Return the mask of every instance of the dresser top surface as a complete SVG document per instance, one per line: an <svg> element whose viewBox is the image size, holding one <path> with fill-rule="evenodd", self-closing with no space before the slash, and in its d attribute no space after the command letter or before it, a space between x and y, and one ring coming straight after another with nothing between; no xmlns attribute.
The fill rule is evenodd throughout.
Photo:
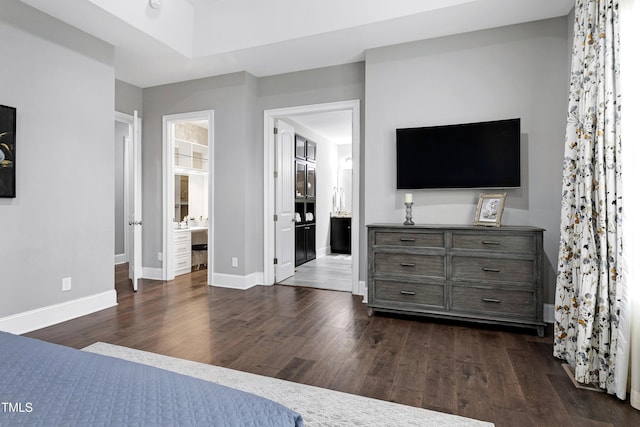
<svg viewBox="0 0 640 427"><path fill-rule="evenodd" d="M530 231L545 231L543 228L532 226L504 225L496 227L454 224L418 224L411 226L407 226L397 223L376 223L366 225L367 228L380 228L404 230L410 231L411 230L445 230L443 229L454 230L503 231L516 231L521 232Z"/></svg>

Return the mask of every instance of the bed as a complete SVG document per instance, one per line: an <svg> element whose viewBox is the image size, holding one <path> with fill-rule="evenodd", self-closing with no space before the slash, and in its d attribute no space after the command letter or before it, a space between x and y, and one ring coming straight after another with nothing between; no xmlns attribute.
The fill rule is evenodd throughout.
<svg viewBox="0 0 640 427"><path fill-rule="evenodd" d="M100 425L259 426L303 426L303 421L299 414L273 401L248 393L203 380L148 366L119 359L86 352L0 331L0 425L72 425L91 426Z"/></svg>

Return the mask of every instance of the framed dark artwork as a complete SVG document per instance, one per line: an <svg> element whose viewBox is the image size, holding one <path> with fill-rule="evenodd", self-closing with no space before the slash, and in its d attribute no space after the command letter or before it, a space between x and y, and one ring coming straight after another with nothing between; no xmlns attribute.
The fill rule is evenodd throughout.
<svg viewBox="0 0 640 427"><path fill-rule="evenodd" d="M0 105L0 197L7 198L16 198L16 108Z"/></svg>

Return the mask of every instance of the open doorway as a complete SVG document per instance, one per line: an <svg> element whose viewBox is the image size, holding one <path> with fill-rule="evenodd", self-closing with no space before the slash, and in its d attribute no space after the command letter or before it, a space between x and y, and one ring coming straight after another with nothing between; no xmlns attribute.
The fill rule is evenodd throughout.
<svg viewBox="0 0 640 427"><path fill-rule="evenodd" d="M287 196L294 197L294 253L295 267L289 278L279 275L280 253L277 249L276 281L281 284L352 292L351 228L352 214L352 122L351 111L340 111L313 113L286 117L278 120L278 129L282 120L291 126L295 141L292 175L295 182L294 191ZM281 145L277 138L276 145L277 154ZM276 238L276 250L280 242Z"/></svg>
<svg viewBox="0 0 640 427"><path fill-rule="evenodd" d="M114 261L115 265L123 264L128 262L128 252L127 248L128 244L126 230L128 195L126 189L125 178L126 168L127 168L125 155L129 138L131 137L129 123L116 118L115 123L114 135L115 181L114 185L115 205L115 222L114 227L115 231L114 242L115 251L114 256Z"/></svg>
<svg viewBox="0 0 640 427"><path fill-rule="evenodd" d="M115 265L128 264L128 276L135 292L138 288L138 280L142 277L141 208L141 149L140 145L141 137L141 120L135 110L133 115L116 112L114 124L114 138L115 180L114 184L115 210L115 237Z"/></svg>
<svg viewBox="0 0 640 427"><path fill-rule="evenodd" d="M212 283L213 261L213 223L213 156L214 152L213 137L213 110L163 116L163 137L164 149L163 186L164 190L163 205L163 280L171 280L180 275L189 274L195 270L207 269L208 284Z"/></svg>
<svg viewBox="0 0 640 427"><path fill-rule="evenodd" d="M359 185L359 100L265 111L265 285L279 282L277 275L280 251L277 227L277 202L280 198L276 184L281 175L279 170L276 178L274 173L278 168L279 163L288 163L279 158L277 134L274 139L274 131L280 121L290 125L295 135L295 145L291 158L291 164L296 170L291 174L296 178L295 190L290 193L295 205L293 221L296 227L296 240L312 242L311 256L305 248L306 260L297 260L296 272L307 270L305 274L314 275L314 271L322 271L325 278L329 272L336 272L341 279L330 281L338 287L328 286L312 278L307 285L319 287L350 291L355 294L363 294L359 281L358 245ZM349 121L348 144L343 141L332 141L313 130L319 121L326 122L332 117L337 124L339 116ZM341 242L341 249L332 246L331 225L335 227L343 226L348 237ZM300 252L296 246L296 253Z"/></svg>

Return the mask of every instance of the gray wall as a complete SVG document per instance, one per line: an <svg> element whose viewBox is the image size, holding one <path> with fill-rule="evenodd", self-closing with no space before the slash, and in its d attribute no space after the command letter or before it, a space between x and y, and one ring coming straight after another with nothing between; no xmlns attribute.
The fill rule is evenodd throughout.
<svg viewBox="0 0 640 427"><path fill-rule="evenodd" d="M258 128L259 117L256 97L258 80L255 76L245 73L245 117L244 127L246 140L243 145L244 151L243 159L239 160L244 164L244 205L241 211L244 216L245 231L244 238L244 275L263 271L263 247L262 243L263 221L263 156L261 148L262 142L258 135L262 136L262 128ZM235 268L229 269L231 265L231 253L225 258L221 259L225 271L229 271L233 274L238 274ZM243 266L241 259L239 267ZM226 252L217 252L222 255ZM222 178L224 183L224 174Z"/></svg>
<svg viewBox="0 0 640 427"><path fill-rule="evenodd" d="M262 78L258 79L246 72L142 89L144 114L142 158L143 204L143 263L145 267L162 268L156 256L162 249L162 115L211 109L215 110L214 139L214 214L215 252L214 273L245 275L263 271L263 117L263 110L268 109L356 99L364 99L364 66L360 63ZM231 257L239 257L239 268L231 267Z"/></svg>
<svg viewBox="0 0 640 427"><path fill-rule="evenodd" d="M138 111L138 116L142 118L143 102L143 89L125 82L119 80L115 80L115 111L131 115L133 115L135 109Z"/></svg>
<svg viewBox="0 0 640 427"><path fill-rule="evenodd" d="M261 210L256 208L262 196L260 181L261 173L262 152L256 147L255 126L255 78L247 73L236 73L227 75L143 89L143 108L145 116L143 122L142 165L143 205L143 263L145 267L162 268L155 255L162 250L162 115L215 109L214 138L214 211L210 218L214 223L215 243L215 273L246 275L263 269L255 263L262 251L254 247L261 245ZM231 268L231 257L239 257L239 268Z"/></svg>
<svg viewBox="0 0 640 427"><path fill-rule="evenodd" d="M258 107L261 114L264 110L354 100L360 100L360 160L360 224L364 226L364 189L369 184L365 182L365 170L367 166L364 161L368 143L365 131L365 66L363 62L349 64L259 78L258 83ZM360 233L360 280L366 280L366 234L363 227ZM260 139L262 146L263 117L259 119Z"/></svg>
<svg viewBox="0 0 640 427"><path fill-rule="evenodd" d="M114 153L113 149L114 131L114 76L112 47L41 13L16 0L5 0L0 3L0 44L2 95L1 104L17 107L17 198L0 200L0 217L3 227L0 248L0 318L19 313L113 290L114 222ZM61 279L72 276L72 290L62 293Z"/></svg>
<svg viewBox="0 0 640 427"><path fill-rule="evenodd" d="M371 50L366 55L366 88L365 223L390 222L398 223L404 219L403 192L395 189L395 128L459 123L520 117L523 149L523 184L521 189L508 190L503 223L541 226L545 229L545 252L547 256L547 276L545 282L545 301L552 302L558 249L562 160L567 98L567 18L553 19ZM413 216L417 223L472 224L479 190L414 190Z"/></svg>

